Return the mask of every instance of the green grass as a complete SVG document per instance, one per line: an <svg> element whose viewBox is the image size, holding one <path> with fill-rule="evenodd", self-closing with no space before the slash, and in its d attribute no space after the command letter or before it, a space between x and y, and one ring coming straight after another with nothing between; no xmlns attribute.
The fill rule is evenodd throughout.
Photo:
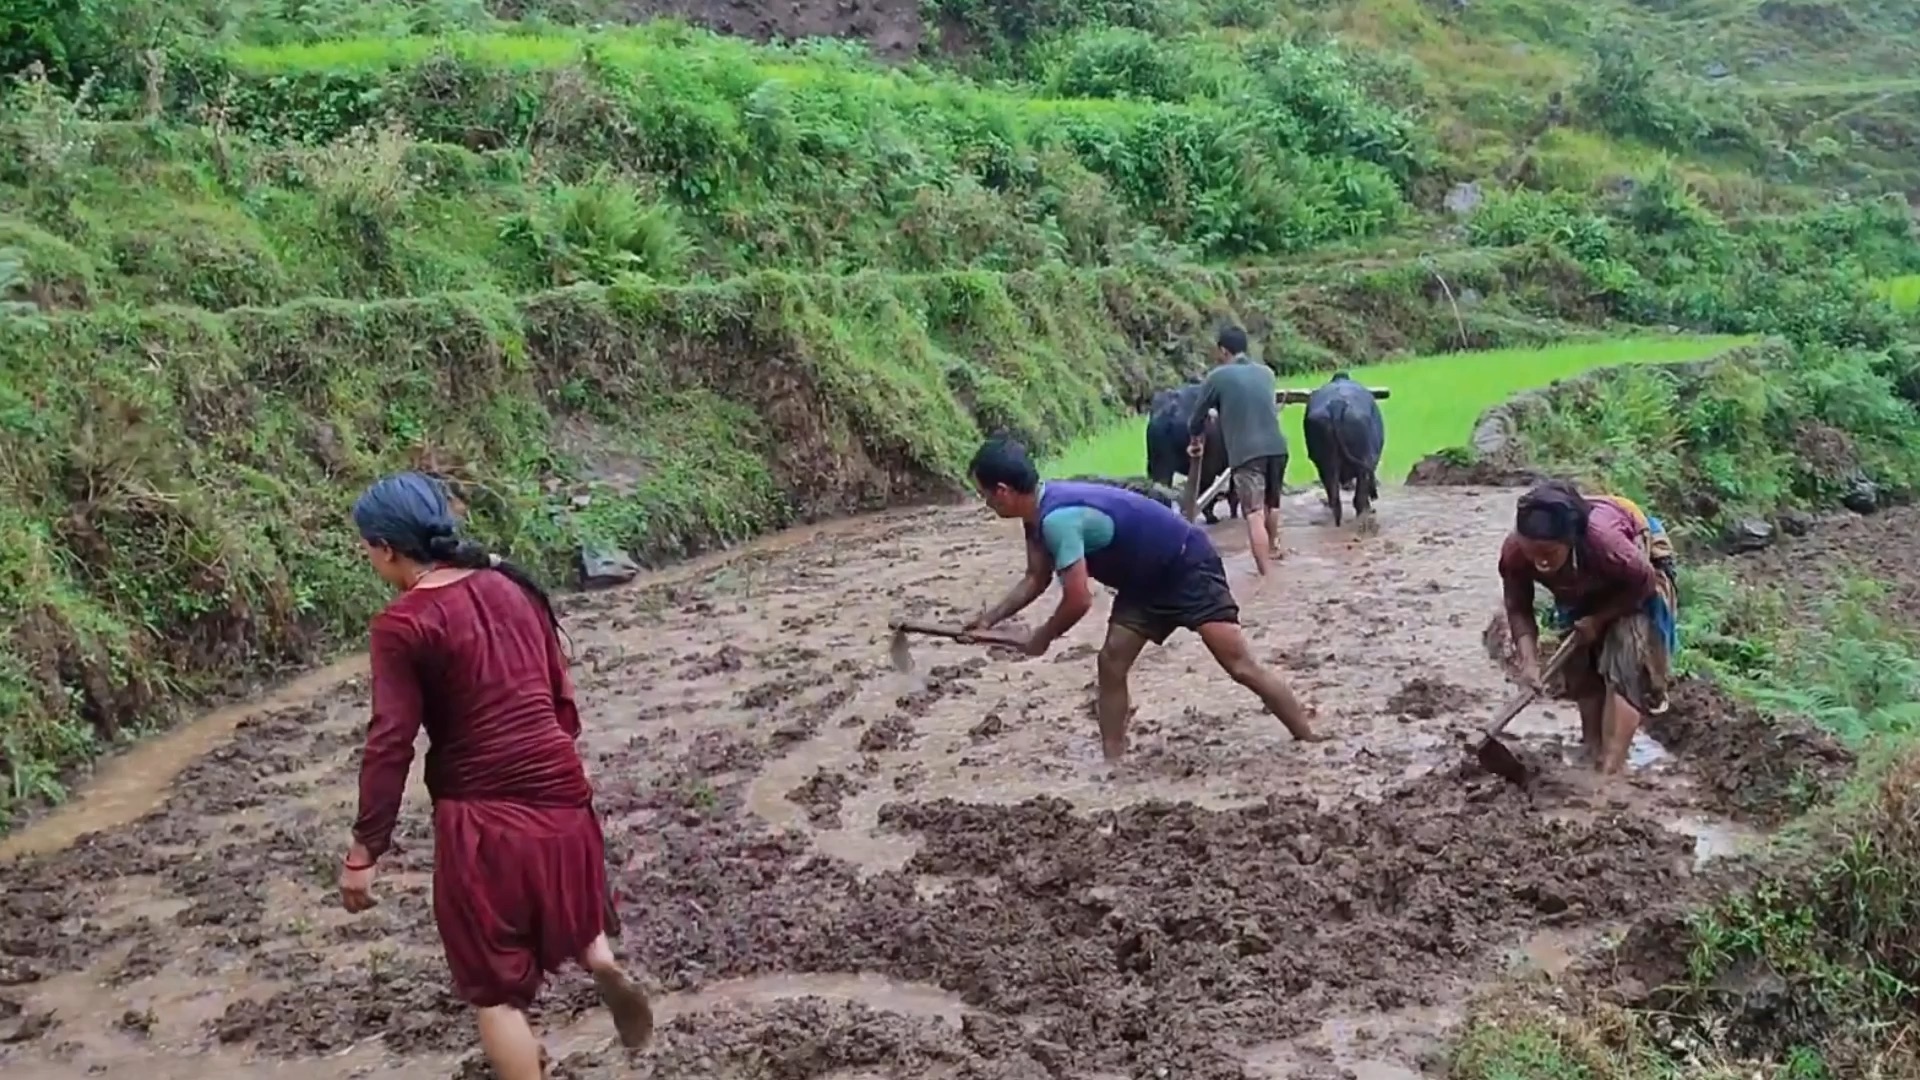
<svg viewBox="0 0 1920 1080"><path fill-rule="evenodd" d="M1675 363L1705 358L1743 343L1746 338L1720 337L1639 337L1606 341L1570 343L1541 349L1512 349L1440 355L1350 369L1355 380L1392 390L1392 397L1382 402L1388 434L1380 475L1384 483L1398 483L1419 459L1442 448L1463 443L1480 413L1517 393L1601 367L1639 363ZM1139 416L1086 439L1043 464L1047 476L1096 475L1129 476L1143 473L1146 416ZM1289 406L1281 412L1292 452L1288 481L1311 484L1316 476L1304 453L1303 406ZM1312 388L1322 381L1317 377L1281 378L1282 386Z"/></svg>
<svg viewBox="0 0 1920 1080"><path fill-rule="evenodd" d="M1895 308L1902 310L1911 310L1920 307L1920 274L1913 274L1890 279L1877 283L1876 288Z"/></svg>

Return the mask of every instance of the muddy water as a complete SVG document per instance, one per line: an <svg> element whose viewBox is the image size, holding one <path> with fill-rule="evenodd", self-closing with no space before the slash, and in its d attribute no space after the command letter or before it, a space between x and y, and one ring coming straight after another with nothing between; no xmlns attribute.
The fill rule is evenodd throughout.
<svg viewBox="0 0 1920 1080"><path fill-rule="evenodd" d="M1019 567L1018 530L969 507L904 512L802 533L568 606L591 765L628 932L621 947L664 995L659 1049L625 1062L577 973L555 979L538 1018L565 1073L578 1077L1123 1076L1410 1075L1475 979L1493 977L1536 935L1610 925L1688 887L1699 841L1721 827L1680 758L1655 755L1626 782L1604 786L1554 763L1570 732L1571 709L1537 711L1513 740L1548 773L1531 798L1461 769L1466 736L1508 692L1479 636L1499 595L1492 567L1512 492L1389 491L1376 536L1319 526L1314 498L1289 501L1288 556L1274 582L1256 582L1237 522L1217 528L1256 654L1286 673L1335 740L1301 747L1186 634L1143 656L1134 679L1136 754L1116 771L1099 762L1091 716L1093 662L1108 601L1043 659L919 641L911 675L887 666L887 616L957 619L996 597ZM10 1077L442 1077L470 1067L470 1023L448 992L429 915L431 839L414 791L373 912L352 918L334 907L330 883L349 823L366 688L350 663L104 772L102 792L16 839L0 933L0 1060Z"/></svg>

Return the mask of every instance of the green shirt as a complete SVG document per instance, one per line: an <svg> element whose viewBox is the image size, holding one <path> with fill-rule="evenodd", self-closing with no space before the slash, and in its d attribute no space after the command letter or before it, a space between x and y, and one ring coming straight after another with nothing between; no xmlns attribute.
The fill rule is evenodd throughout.
<svg viewBox="0 0 1920 1080"><path fill-rule="evenodd" d="M1201 397L1190 422L1190 434L1196 437L1203 433L1208 410L1218 409L1220 430L1230 467L1238 467L1257 458L1288 455L1288 445L1279 424L1275 376L1271 369L1241 354L1230 363L1217 366L1205 376Z"/></svg>

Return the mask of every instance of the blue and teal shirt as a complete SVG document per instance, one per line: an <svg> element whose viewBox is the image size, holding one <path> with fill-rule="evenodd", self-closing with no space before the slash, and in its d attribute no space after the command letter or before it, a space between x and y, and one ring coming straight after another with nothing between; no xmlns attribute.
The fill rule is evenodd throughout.
<svg viewBox="0 0 1920 1080"><path fill-rule="evenodd" d="M1217 554L1205 532L1159 502L1134 492L1104 484L1058 481L1044 484L1040 492L1039 523L1025 526L1028 538L1039 541L1052 558L1057 574L1085 559L1090 577L1119 591L1131 591L1152 586L1174 570Z"/></svg>

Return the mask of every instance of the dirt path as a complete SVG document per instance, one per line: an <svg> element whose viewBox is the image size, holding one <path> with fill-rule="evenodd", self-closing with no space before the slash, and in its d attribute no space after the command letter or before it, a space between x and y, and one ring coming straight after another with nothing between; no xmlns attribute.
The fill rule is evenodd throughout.
<svg viewBox="0 0 1920 1080"><path fill-rule="evenodd" d="M1026 661L949 644L917 644L915 675L888 669L884 628L889 613L945 618L972 611L1008 585L1020 562L1018 532L971 507L898 513L768 544L681 583L575 599L569 607L589 755L622 892L627 951L668 995L658 1050L627 1063L576 974L557 980L541 1017L566 1076L817 1078L916 1077L1408 1077L1473 985L1519 963L1556 970L1591 937L1688 886L1699 853L1740 837L1685 766L1647 741L1634 778L1606 792L1554 762L1571 710L1548 706L1516 726L1550 775L1533 797L1458 771L1462 730L1483 720L1508 690L1481 643L1498 595L1491 567L1513 492L1406 488L1387 493L1378 537L1296 525L1280 581L1258 589L1235 522L1217 528L1256 650L1286 670L1338 741L1300 748L1185 635L1143 657L1135 679L1137 756L1118 777L1100 768L1089 707L1104 605L1046 658ZM477 1077L468 1020L448 993L428 910L430 835L416 784L374 913L353 919L334 907L331 884L349 823L366 688L353 677L304 701L282 691L273 708L208 737L155 808L127 824L135 785L16 839L21 850L79 842L8 864L0 913L0 1061L10 1079ZM1318 514L1314 496L1290 501L1290 522ZM177 744L152 762L162 773L183 758ZM138 751L117 772L142 773Z"/></svg>

